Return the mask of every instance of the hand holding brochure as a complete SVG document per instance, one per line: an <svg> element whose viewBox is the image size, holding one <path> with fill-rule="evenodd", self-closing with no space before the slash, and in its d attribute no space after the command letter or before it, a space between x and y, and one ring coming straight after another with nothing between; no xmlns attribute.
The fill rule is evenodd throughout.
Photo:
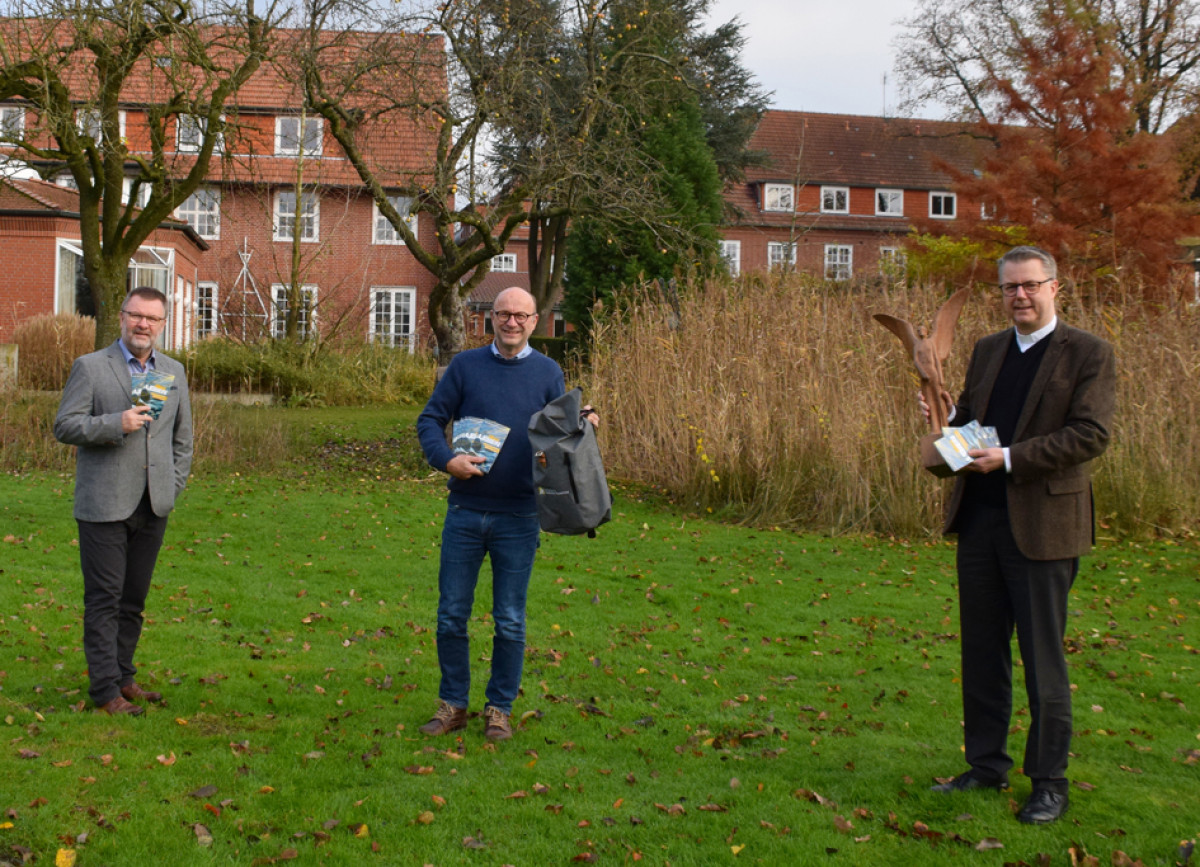
<svg viewBox="0 0 1200 867"><path fill-rule="evenodd" d="M154 420L158 420L175 378L174 374L165 373L154 370L149 370L143 373L136 373L132 375L131 399L134 406L149 406L151 410L151 415Z"/></svg>
<svg viewBox="0 0 1200 867"><path fill-rule="evenodd" d="M963 427L946 427L942 429L943 436L933 443L947 464L953 471L957 472L972 462L972 458L968 455L968 450L996 447L1001 446L995 427L982 427L977 420L973 420Z"/></svg>
<svg viewBox="0 0 1200 867"><path fill-rule="evenodd" d="M455 453L484 457L484 462L477 465L483 474L488 473L507 437L510 428L491 420L474 417L464 417L455 421L453 425L451 447Z"/></svg>

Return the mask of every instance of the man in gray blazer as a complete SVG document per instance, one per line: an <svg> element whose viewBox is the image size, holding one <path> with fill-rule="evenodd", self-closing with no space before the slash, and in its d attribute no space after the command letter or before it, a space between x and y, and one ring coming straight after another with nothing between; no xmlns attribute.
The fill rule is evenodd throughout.
<svg viewBox="0 0 1200 867"><path fill-rule="evenodd" d="M109 347L78 358L71 369L53 428L58 441L78 447L74 515L77 520L84 587L84 646L90 681L89 696L100 713L140 715L145 711L139 702L162 703L162 694L143 689L136 681L133 659L141 631L144 605L168 516L189 475L193 452L190 404L184 366L154 349L166 321L166 296L156 288L140 287L130 291L120 312L121 337ZM131 377L152 370L172 376L161 406L134 404Z"/></svg>
<svg viewBox="0 0 1200 867"><path fill-rule="evenodd" d="M1012 761L1006 748L1012 705L1011 637L1016 626L1030 714L1023 769L1033 788L1017 819L1039 825L1057 820L1068 807L1067 765L1072 729L1070 680L1063 648L1068 595L1078 569L1078 557L1090 550L1094 536L1090 462L1104 452L1110 439L1115 397L1115 360L1111 346L1100 338L1058 321L1056 263L1044 250L1017 246L999 261L1002 306L1015 327L979 340L973 351L963 392L956 402L943 392L954 425L974 420L996 427L1002 447L970 450L973 461L960 474L949 502L945 532L957 532L965 754L970 770L933 787L938 792L1007 788Z"/></svg>

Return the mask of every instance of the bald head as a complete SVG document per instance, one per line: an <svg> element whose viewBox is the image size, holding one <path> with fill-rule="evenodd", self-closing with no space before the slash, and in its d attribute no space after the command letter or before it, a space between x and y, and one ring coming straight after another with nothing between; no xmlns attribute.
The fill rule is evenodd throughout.
<svg viewBox="0 0 1200 867"><path fill-rule="evenodd" d="M507 358L513 358L525 349L538 321L536 302L532 294L523 288L513 286L501 291L494 302L492 315L495 337L495 347Z"/></svg>

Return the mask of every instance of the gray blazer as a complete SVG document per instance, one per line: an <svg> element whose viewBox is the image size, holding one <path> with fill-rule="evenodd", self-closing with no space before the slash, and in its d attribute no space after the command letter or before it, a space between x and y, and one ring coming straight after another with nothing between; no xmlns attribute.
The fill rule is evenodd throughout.
<svg viewBox="0 0 1200 867"><path fill-rule="evenodd" d="M1090 478L1092 461L1104 452L1111 438L1116 380L1114 351L1107 342L1089 333L1060 322L1054 332L1045 338L1049 343L1018 420L1010 448L1012 471L1005 477L1009 520L1018 549L1030 560L1072 559L1087 553L1093 542L1093 508ZM955 420L960 425L971 419L983 419L1012 336L1012 328L981 339L975 347L966 375L966 386L956 405ZM965 476L959 476L948 505L945 532L955 532L965 489Z"/></svg>
<svg viewBox="0 0 1200 867"><path fill-rule="evenodd" d="M124 434L119 415L132 407L130 370L120 347L116 341L110 347L76 358L63 393L53 430L58 441L78 447L74 509L75 519L94 522L122 521L132 515L148 486L154 514L167 516L189 476L193 453L191 409L185 371L181 364L160 351L156 353L156 370L176 376L159 418L135 433Z"/></svg>

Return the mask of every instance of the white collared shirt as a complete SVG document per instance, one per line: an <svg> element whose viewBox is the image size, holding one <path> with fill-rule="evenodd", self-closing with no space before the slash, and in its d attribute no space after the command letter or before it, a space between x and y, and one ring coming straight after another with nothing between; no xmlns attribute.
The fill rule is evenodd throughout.
<svg viewBox="0 0 1200 867"><path fill-rule="evenodd" d="M1018 348L1023 354L1040 341L1051 334L1057 326L1057 316L1055 315L1047 325L1029 334L1023 334L1014 327L1015 335Z"/></svg>

